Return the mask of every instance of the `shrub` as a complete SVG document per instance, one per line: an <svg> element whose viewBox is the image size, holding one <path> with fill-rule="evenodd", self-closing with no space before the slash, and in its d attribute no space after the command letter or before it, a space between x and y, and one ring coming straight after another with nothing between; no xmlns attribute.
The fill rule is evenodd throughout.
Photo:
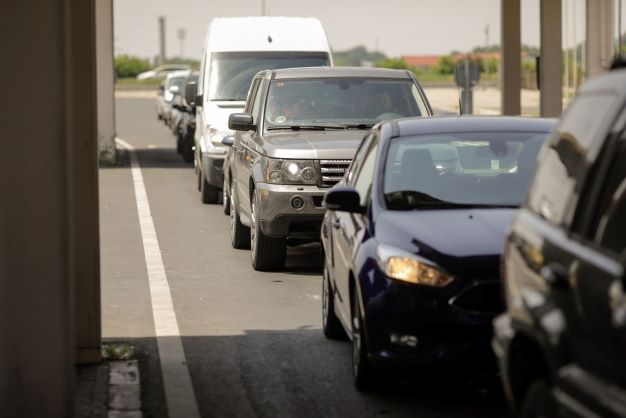
<svg viewBox="0 0 626 418"><path fill-rule="evenodd" d="M151 66L148 59L143 59L138 57L126 55L120 55L115 57L114 65L117 78L123 78L136 77L139 73L150 70Z"/></svg>

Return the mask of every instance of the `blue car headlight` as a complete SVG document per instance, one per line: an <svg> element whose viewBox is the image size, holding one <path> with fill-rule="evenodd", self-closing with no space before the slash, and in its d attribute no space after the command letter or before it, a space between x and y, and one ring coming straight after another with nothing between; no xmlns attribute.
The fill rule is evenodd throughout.
<svg viewBox="0 0 626 418"><path fill-rule="evenodd" d="M380 270L393 279L409 283L437 287L445 287L455 279L437 265L423 258L401 249L385 245L379 245L377 249L377 260Z"/></svg>

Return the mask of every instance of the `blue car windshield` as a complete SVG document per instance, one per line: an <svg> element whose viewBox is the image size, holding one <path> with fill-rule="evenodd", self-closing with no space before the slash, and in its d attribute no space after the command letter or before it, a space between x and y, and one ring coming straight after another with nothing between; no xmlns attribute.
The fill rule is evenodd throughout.
<svg viewBox="0 0 626 418"><path fill-rule="evenodd" d="M362 77L334 77L320 78L272 80L268 94L265 113L266 126L268 130L292 127L332 126L368 127L383 120L405 117L428 115L427 106L415 82L409 78L382 78Z"/></svg>
<svg viewBox="0 0 626 418"><path fill-rule="evenodd" d="M472 207L519 207L524 200L535 168L538 153L547 136L547 132L472 132L423 135L393 139L390 145L384 168L384 194L388 209L397 210Z"/></svg>
<svg viewBox="0 0 626 418"><path fill-rule="evenodd" d="M209 99L213 101L245 101L249 89L254 76L259 72L265 70L300 67L330 66L329 54L325 52L272 51L244 52L236 52L216 52L211 54L211 67L209 78Z"/></svg>

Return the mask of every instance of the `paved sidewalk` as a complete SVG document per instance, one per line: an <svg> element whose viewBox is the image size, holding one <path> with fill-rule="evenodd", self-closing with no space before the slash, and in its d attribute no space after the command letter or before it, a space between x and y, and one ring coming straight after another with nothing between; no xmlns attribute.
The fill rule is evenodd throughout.
<svg viewBox="0 0 626 418"><path fill-rule="evenodd" d="M74 410L73 414L74 418L94 418L107 417L109 370L108 363L104 362L102 364L76 367L74 395Z"/></svg>

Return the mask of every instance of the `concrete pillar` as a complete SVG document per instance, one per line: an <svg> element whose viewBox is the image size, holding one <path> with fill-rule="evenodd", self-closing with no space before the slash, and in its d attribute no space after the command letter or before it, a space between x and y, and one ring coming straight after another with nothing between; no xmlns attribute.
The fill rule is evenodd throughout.
<svg viewBox="0 0 626 418"><path fill-rule="evenodd" d="M100 362L101 358L100 348L101 342L99 229L98 182L98 130L96 59L96 0L68 0L71 5L71 23L70 54L72 88L70 97L71 121L71 145L72 162L70 174L71 199L69 209L72 217L71 230L71 247L75 303L74 308L74 332L76 356L76 362L80 364Z"/></svg>
<svg viewBox="0 0 626 418"><path fill-rule="evenodd" d="M115 139L116 135L114 101L114 64L113 41L113 7L112 0L97 0L96 5L96 52L97 74L98 140L99 159L101 164L108 165L116 161Z"/></svg>
<svg viewBox="0 0 626 418"><path fill-rule="evenodd" d="M613 56L613 0L587 0L586 5L586 76L591 77L602 74L608 70Z"/></svg>
<svg viewBox="0 0 626 418"><path fill-rule="evenodd" d="M557 117L561 115L562 109L562 35L562 7L561 0L540 0L540 76L540 115L546 117Z"/></svg>
<svg viewBox="0 0 626 418"><path fill-rule="evenodd" d="M521 112L521 19L520 0L501 0L501 38L502 44L501 77L501 106L503 115L519 115Z"/></svg>
<svg viewBox="0 0 626 418"><path fill-rule="evenodd" d="M0 48L6 58L1 70L4 105L0 117L2 132L0 161L0 291L0 415L8 417L70 417L72 395L73 363L72 269L71 265L70 226L72 222L69 209L71 203L70 162L71 114L68 113L72 80L69 76L67 14L67 0L33 0L28 2L6 1L0 3Z"/></svg>

